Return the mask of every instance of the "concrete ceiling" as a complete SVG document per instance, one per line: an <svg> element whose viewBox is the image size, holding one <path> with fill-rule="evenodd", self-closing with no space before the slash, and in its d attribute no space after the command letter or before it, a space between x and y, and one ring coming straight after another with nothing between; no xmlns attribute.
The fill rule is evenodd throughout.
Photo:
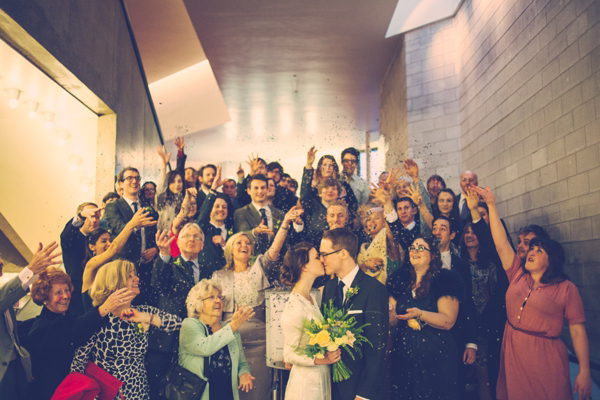
<svg viewBox="0 0 600 400"><path fill-rule="evenodd" d="M302 149L318 139L326 147L363 144L365 131L378 131L378 99L379 87L398 43L398 38L384 39L397 0L364 1L330 0L281 1L269 0L183 0L184 4L201 45L203 53L209 61L232 121L199 131L182 119L183 132L164 132L166 139L185 132L190 162L218 161L219 157L245 159L245 154L259 150L264 155L266 142L269 148ZM151 24L151 19L137 16L127 0L132 22L145 67L150 64L166 66L181 65L182 69L190 66L190 55L180 51L176 55L172 50L143 52L143 48L152 48L157 35L148 30L143 35L143 25ZM178 20L184 20L180 11L161 14L160 25L170 30L167 36L180 29ZM163 77L164 73L151 70L151 77ZM145 7L158 1L151 0Z"/></svg>

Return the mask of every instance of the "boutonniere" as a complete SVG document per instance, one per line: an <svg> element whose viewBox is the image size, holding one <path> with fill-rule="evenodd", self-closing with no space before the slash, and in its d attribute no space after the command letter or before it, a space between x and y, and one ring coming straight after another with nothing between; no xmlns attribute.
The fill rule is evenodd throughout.
<svg viewBox="0 0 600 400"><path fill-rule="evenodd" d="M150 206L146 206L145 208L144 206L144 211L148 213L151 213L155 210Z"/></svg>
<svg viewBox="0 0 600 400"><path fill-rule="evenodd" d="M358 287L352 287L348 288L345 295L345 299L348 300L358 293L359 289Z"/></svg>
<svg viewBox="0 0 600 400"><path fill-rule="evenodd" d="M137 332L140 337L143 337L145 334L142 323L140 322L139 321L136 325L137 329Z"/></svg>
<svg viewBox="0 0 600 400"><path fill-rule="evenodd" d="M232 228L228 230L227 231L227 237L229 237L233 235L234 233Z"/></svg>
<svg viewBox="0 0 600 400"><path fill-rule="evenodd" d="M274 226L274 230L276 230L280 229L281 225L282 225L282 221L280 220L275 220L274 223L273 228Z"/></svg>
<svg viewBox="0 0 600 400"><path fill-rule="evenodd" d="M182 262L181 257L179 257L174 261L174 265L175 265L179 267L183 267L183 263Z"/></svg>

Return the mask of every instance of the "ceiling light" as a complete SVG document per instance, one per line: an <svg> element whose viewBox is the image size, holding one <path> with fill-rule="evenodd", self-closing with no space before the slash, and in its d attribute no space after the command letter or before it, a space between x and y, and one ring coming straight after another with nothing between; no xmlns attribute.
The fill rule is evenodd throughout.
<svg viewBox="0 0 600 400"><path fill-rule="evenodd" d="M59 130L61 131L57 131L56 135L57 137L57 145L61 147L65 145L66 141L68 140L70 136L68 132L63 130Z"/></svg>
<svg viewBox="0 0 600 400"><path fill-rule="evenodd" d="M53 127L55 114L51 112L46 112L42 115L44 116L45 125L46 129L51 130Z"/></svg>
<svg viewBox="0 0 600 400"><path fill-rule="evenodd" d="M20 89L12 88L11 89L7 89L7 90L9 97L9 106L11 109L15 109L17 107L19 98L21 93Z"/></svg>
<svg viewBox="0 0 600 400"><path fill-rule="evenodd" d="M34 101L29 101L26 103L28 110L28 115L29 119L34 120L37 116L37 111L39 104L38 102Z"/></svg>
<svg viewBox="0 0 600 400"><path fill-rule="evenodd" d="M74 172L77 170L82 161L81 157L80 157L76 155L71 155L68 160L70 170Z"/></svg>

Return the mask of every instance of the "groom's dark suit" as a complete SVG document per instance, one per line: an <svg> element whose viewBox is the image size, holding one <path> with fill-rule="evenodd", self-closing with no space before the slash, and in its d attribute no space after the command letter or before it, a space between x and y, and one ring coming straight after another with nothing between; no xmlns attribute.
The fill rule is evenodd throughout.
<svg viewBox="0 0 600 400"><path fill-rule="evenodd" d="M352 283L351 288L358 288L358 292L344 302L344 308L361 312L351 315L356 318L357 326L369 323L370 325L364 328L364 336L372 343L373 347L366 343L362 345L363 355L354 360L342 349L342 360L352 372L351 377L344 381L332 384L332 400L354 400L356 396L371 400L385 399L384 387L385 373L384 367L385 345L388 333L388 296L386 287L374 278L366 275L360 268ZM334 299L339 279L335 278L330 280L325 286L323 296L323 304L328 304L330 299Z"/></svg>

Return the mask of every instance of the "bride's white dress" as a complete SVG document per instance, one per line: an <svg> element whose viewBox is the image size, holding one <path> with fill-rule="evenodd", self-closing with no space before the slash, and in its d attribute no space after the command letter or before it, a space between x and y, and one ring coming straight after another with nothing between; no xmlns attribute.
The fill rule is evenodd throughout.
<svg viewBox="0 0 600 400"><path fill-rule="evenodd" d="M314 300L313 304L299 294L292 292L289 297L281 317L281 322L284 338L284 346L283 350L285 363L292 364L291 371L285 394L285 400L331 400L331 390L330 365L315 365L312 358L296 354L296 349L307 345L310 337L301 329L303 320L323 317Z"/></svg>

